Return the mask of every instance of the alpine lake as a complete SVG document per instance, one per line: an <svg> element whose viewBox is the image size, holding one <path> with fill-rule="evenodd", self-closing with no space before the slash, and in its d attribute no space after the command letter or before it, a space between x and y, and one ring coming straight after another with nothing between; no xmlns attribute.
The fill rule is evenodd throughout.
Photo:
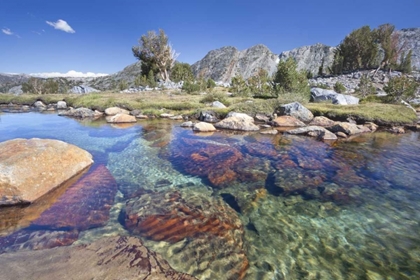
<svg viewBox="0 0 420 280"><path fill-rule="evenodd" d="M31 112L18 114L0 113L0 142L17 138L45 138L61 140L86 150L93 155L94 163L87 172L43 198L39 203L24 207L0 207L0 279L7 279L7 265L1 260L11 254L26 252L18 262L23 268L31 261L30 252L65 246L86 245L106 237L127 236L139 238L148 249L161 255L174 270L192 275L198 279L420 279L420 132L413 132L397 135L379 131L333 142L322 142L310 137L294 136L284 134L268 135L230 131L219 131L212 133L194 133L191 129L180 127L181 121L159 120L145 120L129 125L111 125L102 120L77 120L52 114Z"/></svg>

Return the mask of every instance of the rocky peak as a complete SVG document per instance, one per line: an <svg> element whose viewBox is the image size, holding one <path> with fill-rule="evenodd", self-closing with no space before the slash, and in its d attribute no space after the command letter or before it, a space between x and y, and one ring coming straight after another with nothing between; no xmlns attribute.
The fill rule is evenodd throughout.
<svg viewBox="0 0 420 280"><path fill-rule="evenodd" d="M404 49L407 53L411 48L412 52L412 65L418 72L420 69L420 28L409 28L405 29L402 29L396 32L399 34L402 46L404 46Z"/></svg>
<svg viewBox="0 0 420 280"><path fill-rule="evenodd" d="M210 51L203 59L192 65L192 69L195 76L198 77L210 78L216 81L229 82L234 76L239 75L243 76L245 78L249 78L261 68L267 71L271 74L275 72L278 61L278 57L269 50L266 46L259 44L248 49L240 51L235 48L230 46Z"/></svg>
<svg viewBox="0 0 420 280"><path fill-rule="evenodd" d="M282 52L279 56L280 60L283 61L287 60L289 57L293 57L297 61L297 70L306 70L311 72L312 74L317 75L320 67L323 63L323 72L325 73L328 67L332 65L334 58L334 50L337 48L318 43L314 45L305 46Z"/></svg>

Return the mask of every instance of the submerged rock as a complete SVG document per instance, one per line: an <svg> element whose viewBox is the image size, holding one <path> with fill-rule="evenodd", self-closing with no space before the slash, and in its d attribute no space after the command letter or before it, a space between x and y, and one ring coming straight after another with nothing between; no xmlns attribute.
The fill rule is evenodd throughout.
<svg viewBox="0 0 420 280"><path fill-rule="evenodd" d="M117 183L109 171L104 165L100 165L86 175L74 185L68 188L64 194L58 198L57 202L47 210L35 221L31 224L38 226L47 227L50 229L70 229L85 230L91 228L103 226L106 224L109 218L109 211L114 202L114 198L117 191Z"/></svg>
<svg viewBox="0 0 420 280"><path fill-rule="evenodd" d="M0 205L7 205L23 203L30 203L41 197L50 191L56 188L88 167L93 163L92 155L85 151L73 145L58 140L42 139L34 138L32 139L16 139L0 143Z"/></svg>
<svg viewBox="0 0 420 280"><path fill-rule="evenodd" d="M199 193L189 193L182 194L177 191L147 193L138 198L131 199L127 202L125 210L125 225L128 230L145 238L157 241L165 241L174 245L169 249L164 250L173 259L183 260L179 265L185 268L194 275L201 276L219 273L219 278L214 275L211 279L220 279L220 274L226 279L243 279L248 267L248 261L243 248L244 228L236 212L219 197L212 197Z"/></svg>
<svg viewBox="0 0 420 280"><path fill-rule="evenodd" d="M196 278L189 275L175 271L160 255L146 248L138 238L132 237L108 237L96 241L88 245L70 246L51 249L32 251L25 251L0 255L0 270L4 279L68 279L70 275L74 279L163 279L191 280Z"/></svg>
<svg viewBox="0 0 420 280"><path fill-rule="evenodd" d="M302 169L292 168L285 168L274 173L275 174L270 175L270 179L266 185L267 190L274 195L281 195L285 196L294 195L298 195L306 192L310 189L314 189L323 183L325 179L325 175L318 171L307 170L303 171Z"/></svg>
<svg viewBox="0 0 420 280"><path fill-rule="evenodd" d="M225 145L193 139L182 138L172 144L171 147L171 161L182 171L192 175L195 175L203 177L209 180L210 184L214 187L221 188L225 187L237 178L237 174L232 169L234 163L242 158L241 152L237 149L228 145Z"/></svg>

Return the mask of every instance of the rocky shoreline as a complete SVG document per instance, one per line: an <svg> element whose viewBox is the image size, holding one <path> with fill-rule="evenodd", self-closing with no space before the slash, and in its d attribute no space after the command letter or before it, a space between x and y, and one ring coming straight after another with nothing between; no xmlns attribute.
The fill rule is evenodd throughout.
<svg viewBox="0 0 420 280"><path fill-rule="evenodd" d="M411 123L402 123L388 122L383 120L371 121L357 115L339 116L331 116L327 118L321 114L312 112L298 102L291 103L279 106L271 115L261 113L253 114L240 113L232 111L225 116L215 110L198 110L192 114L180 114L162 113L158 115L147 115L138 110L129 110L117 107L111 107L101 111L83 107L79 108L68 107L66 101L59 101L55 103L46 104L39 100L30 106L12 103L8 104L0 104L0 111L12 113L39 112L46 112L57 113L61 116L66 116L81 119L96 119L104 117L108 123L134 123L138 121L157 118L180 121L184 121L180 126L189 127L198 132L211 131L222 129L245 131L259 131L264 134L276 134L279 127L283 130L293 130L293 128L300 128L291 132L293 134L300 134L324 138L324 136L331 140L332 136L325 132L325 129L342 139L359 133L372 132L379 128L396 133L403 133L407 130L420 130L420 109L410 108L416 112L418 121ZM338 94L331 90L325 90L317 88L311 89L312 101L319 102L329 101L341 105L358 104L358 99L350 95ZM216 101L215 106L221 102Z"/></svg>

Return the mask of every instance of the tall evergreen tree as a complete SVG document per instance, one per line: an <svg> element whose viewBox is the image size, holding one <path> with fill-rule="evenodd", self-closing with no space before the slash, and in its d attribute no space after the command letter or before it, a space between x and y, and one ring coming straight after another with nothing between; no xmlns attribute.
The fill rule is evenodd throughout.
<svg viewBox="0 0 420 280"><path fill-rule="evenodd" d="M159 72L159 73L163 81L169 81L169 75L168 71L174 66L178 54L173 50L172 46L168 43L168 38L164 31L161 28L158 35L153 31L148 31L148 33L140 38L139 42L139 46L134 46L132 49L133 55L137 58L142 61L142 72L145 76L151 70L155 73ZM159 71L154 71L157 69Z"/></svg>

